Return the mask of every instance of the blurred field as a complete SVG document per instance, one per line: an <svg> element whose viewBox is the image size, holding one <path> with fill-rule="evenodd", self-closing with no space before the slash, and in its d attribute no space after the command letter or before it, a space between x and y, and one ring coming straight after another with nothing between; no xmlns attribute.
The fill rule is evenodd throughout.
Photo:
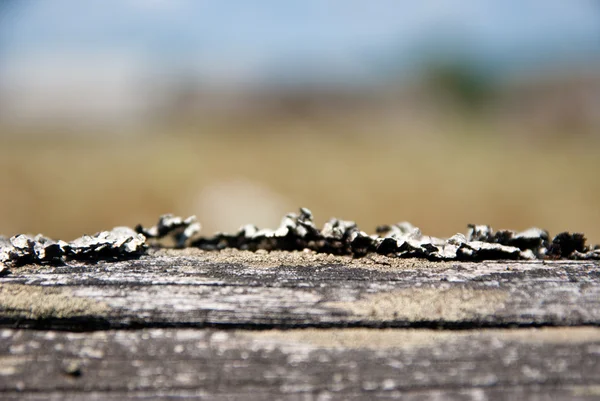
<svg viewBox="0 0 600 401"><path fill-rule="evenodd" d="M562 231L584 232L593 243L600 243L600 62L598 8L587 1L565 2L552 7L539 0L525 6L495 2L460 2L448 8L418 3L370 2L245 2L193 1L161 2L119 1L83 2L68 1L0 2L0 234L43 233L55 238L69 239L118 225L154 224L160 214L198 215L205 236L218 231L234 231L246 223L275 228L284 214L304 206L312 209L320 225L331 217L354 220L368 233L379 225L409 220L426 234L446 236L465 231L468 223L490 224L496 229L546 228L553 234Z"/></svg>
<svg viewBox="0 0 600 401"><path fill-rule="evenodd" d="M156 127L142 135L83 135L73 139L50 134L34 137L17 133L0 136L0 164L3 190L0 199L0 233L11 235L22 232L39 233L66 239L118 225L153 224L160 214L170 212L182 215L197 214L206 236L217 230L231 231L248 222L275 227L284 213L305 206L311 208L320 224L332 216L358 221L362 229L371 233L378 224L407 220L420 227L426 234L446 236L465 231L467 223L491 224L495 228L524 229L535 225L556 233L564 230L584 232L592 243L600 243L600 169L599 138L572 133L540 136L484 120L444 119L416 127L390 117L354 117L350 115L339 118L237 120Z"/></svg>

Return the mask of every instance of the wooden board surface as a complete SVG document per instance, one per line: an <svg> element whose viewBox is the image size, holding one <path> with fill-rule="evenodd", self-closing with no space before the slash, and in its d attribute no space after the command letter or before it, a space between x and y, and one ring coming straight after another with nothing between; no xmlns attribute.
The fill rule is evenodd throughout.
<svg viewBox="0 0 600 401"><path fill-rule="evenodd" d="M109 331L82 333L1 330L0 398L16 400L82 398L93 392L99 397L143 399L154 394L224 399L235 397L251 400L278 399L324 399L393 398L402 394L410 399L439 395L446 399L516 399L534 393L542 399L558 395L571 399L596 399L600 394L600 328L546 328L510 330L452 331L389 329L327 329L247 331L204 329L156 329Z"/></svg>
<svg viewBox="0 0 600 401"><path fill-rule="evenodd" d="M0 280L0 324L6 327L65 328L77 330L152 327L227 327L250 328L343 327L424 327L447 328L499 327L537 325L595 325L600 323L600 272L597 262L483 262L479 263L433 262L387 258L359 259L300 253L261 255L238 251L225 255L218 253L184 251L158 254L131 261L57 267L40 266L17 269Z"/></svg>
<svg viewBox="0 0 600 401"><path fill-rule="evenodd" d="M0 399L54 399L95 397L101 399L207 398L214 399L357 399L406 397L410 399L597 399L600 395L600 269L598 262L555 261L462 263L395 259L379 256L356 259L301 252L252 253L237 251L214 252L184 251L156 251L138 260L62 266L24 266L0 278Z"/></svg>

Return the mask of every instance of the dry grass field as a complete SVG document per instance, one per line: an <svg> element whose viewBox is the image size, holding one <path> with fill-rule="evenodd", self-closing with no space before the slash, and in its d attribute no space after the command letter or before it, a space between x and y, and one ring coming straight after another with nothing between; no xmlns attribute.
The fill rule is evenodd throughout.
<svg viewBox="0 0 600 401"><path fill-rule="evenodd" d="M525 229L531 226L540 226L554 233L565 230L585 232L591 242L600 243L600 142L597 137L567 135L543 137L512 131L489 122L439 121L426 126L414 127L392 119L348 118L333 119L236 120L153 129L143 135L85 135L76 139L47 134L35 137L21 134L0 135L0 167L2 182L0 201L0 233L11 235L21 232L42 232L50 236L66 239L118 225L152 224L160 214L170 212L183 215L196 214L204 226L204 233L235 230L242 224L252 222L262 226L275 226L284 213L305 206L312 209L320 223L333 216L357 221L363 230L370 232L379 224L407 220L420 227L426 234L446 236L465 231L467 223L491 224L495 228Z"/></svg>

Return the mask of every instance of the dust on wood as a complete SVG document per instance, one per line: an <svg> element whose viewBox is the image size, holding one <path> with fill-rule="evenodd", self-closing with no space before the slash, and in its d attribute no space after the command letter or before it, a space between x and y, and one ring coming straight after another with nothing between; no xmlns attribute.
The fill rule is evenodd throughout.
<svg viewBox="0 0 600 401"><path fill-rule="evenodd" d="M76 317L96 316L105 314L108 308L107 304L82 297L77 297L68 290L58 287L40 287L17 284L0 284L0 315L13 318L17 320L22 319L42 320L50 318L65 319Z"/></svg>
<svg viewBox="0 0 600 401"><path fill-rule="evenodd" d="M368 295L363 299L352 302L329 302L328 306L347 310L356 315L376 320L383 320L404 319L410 321L425 321L448 320L456 321L467 320L483 314L493 314L504 307L504 302L509 296L509 292L496 290L480 290L465 288L436 289L432 288L408 288L390 292Z"/></svg>

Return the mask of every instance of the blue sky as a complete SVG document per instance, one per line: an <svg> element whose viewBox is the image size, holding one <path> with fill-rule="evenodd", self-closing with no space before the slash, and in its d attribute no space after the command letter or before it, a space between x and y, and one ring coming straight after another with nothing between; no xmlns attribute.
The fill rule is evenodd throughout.
<svg viewBox="0 0 600 401"><path fill-rule="evenodd" d="M420 49L440 49L451 54L460 53L488 66L517 66L528 63L600 58L600 2L593 0L506 0L444 0L416 2L384 0L252 0L16 0L0 19L0 65L18 65L45 58L81 58L90 55L125 55L150 69L172 69L219 79L263 80L307 76L316 79L323 73L329 79L342 80L368 77L381 71L381 64L395 63L401 69L424 57Z"/></svg>

